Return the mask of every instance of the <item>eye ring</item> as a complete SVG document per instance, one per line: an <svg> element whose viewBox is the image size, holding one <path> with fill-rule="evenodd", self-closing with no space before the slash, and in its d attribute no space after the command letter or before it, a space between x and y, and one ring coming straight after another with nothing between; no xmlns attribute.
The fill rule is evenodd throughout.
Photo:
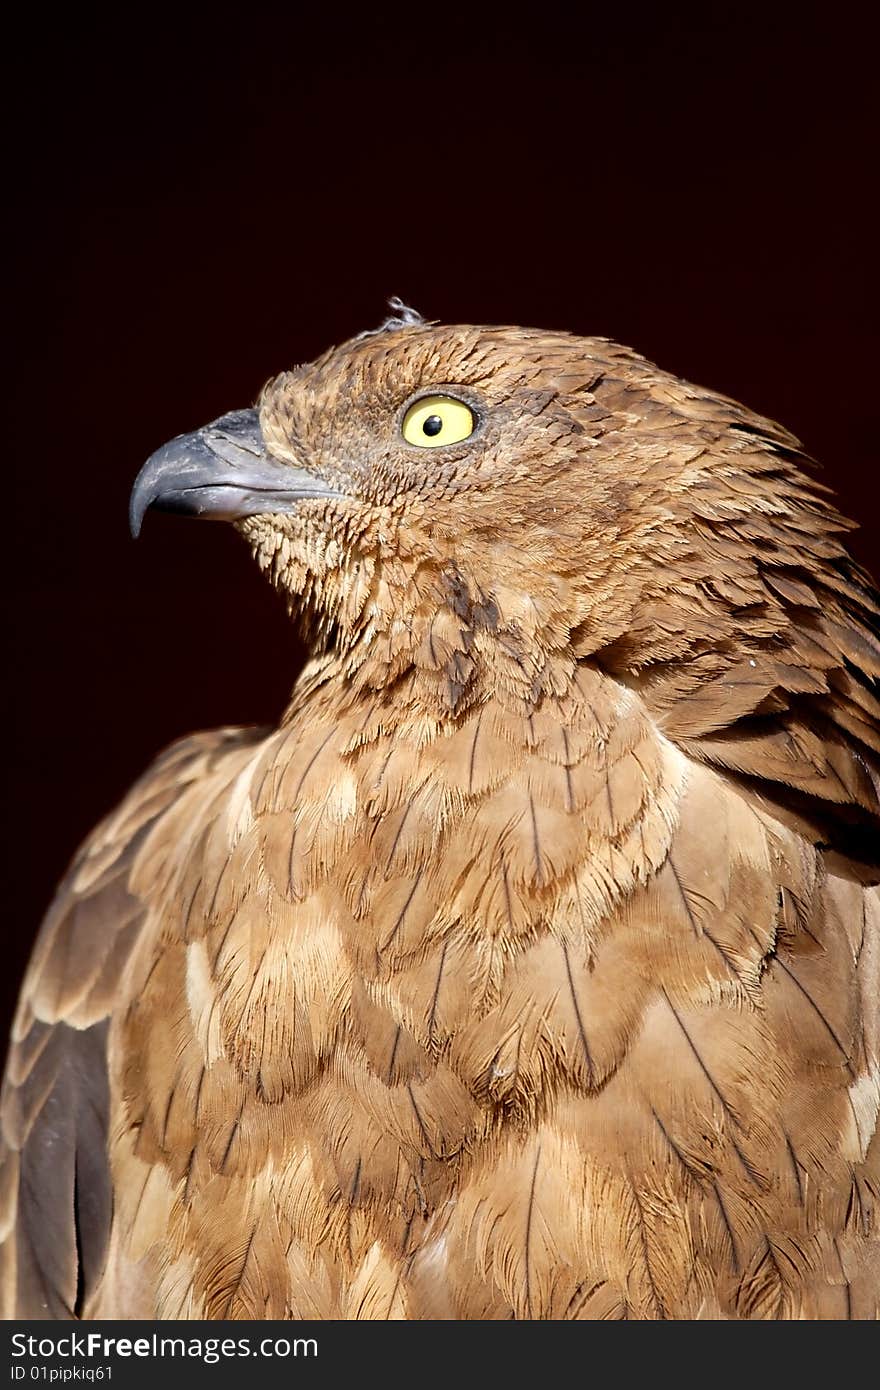
<svg viewBox="0 0 880 1390"><path fill-rule="evenodd" d="M424 395L409 403L404 412L400 428L401 435L406 443L413 447L424 448L448 447L463 442L472 436L478 427L479 420L476 412L468 402L452 394L439 391L433 394Z"/></svg>

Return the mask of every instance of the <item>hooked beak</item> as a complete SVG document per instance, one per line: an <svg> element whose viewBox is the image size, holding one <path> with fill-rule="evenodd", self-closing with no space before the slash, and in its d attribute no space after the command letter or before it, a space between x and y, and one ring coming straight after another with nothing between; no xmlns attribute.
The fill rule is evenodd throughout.
<svg viewBox="0 0 880 1390"><path fill-rule="evenodd" d="M342 496L316 475L272 458L266 451L256 409L230 412L200 430L176 437L152 455L138 474L130 497L129 518L132 535L137 538L148 507L218 520L234 520L252 515L291 512L301 500L309 498L335 498Z"/></svg>

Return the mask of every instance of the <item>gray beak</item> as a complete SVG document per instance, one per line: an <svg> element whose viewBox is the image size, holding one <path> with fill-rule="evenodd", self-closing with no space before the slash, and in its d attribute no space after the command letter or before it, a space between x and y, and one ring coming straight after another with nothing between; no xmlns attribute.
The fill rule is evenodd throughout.
<svg viewBox="0 0 880 1390"><path fill-rule="evenodd" d="M130 500L129 516L132 535L137 538L148 507L218 520L234 520L252 515L291 512L301 500L309 498L331 498L341 496L314 474L272 458L265 449L256 409L231 412L198 431L176 437L149 458L135 481Z"/></svg>

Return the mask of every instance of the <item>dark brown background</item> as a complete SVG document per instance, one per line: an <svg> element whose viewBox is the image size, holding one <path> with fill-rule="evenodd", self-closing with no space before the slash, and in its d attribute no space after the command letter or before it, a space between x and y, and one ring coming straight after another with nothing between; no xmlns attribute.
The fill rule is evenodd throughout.
<svg viewBox="0 0 880 1390"><path fill-rule="evenodd" d="M877 227L870 204L875 35L847 7L804 6L763 16L740 5L657 6L613 19L587 4L575 24L545 5L493 32L452 7L435 8L424 34L404 12L357 20L337 6L326 22L240 7L237 22L161 21L131 9L122 30L105 17L55 20L13 46L5 128L12 135L5 176L16 248L6 267L18 314L11 334L13 393L4 421L7 656L5 989L12 998L39 919L74 847L165 742L197 727L271 719L281 708L301 658L295 634L233 532L156 515L138 545L126 533L127 491L144 456L168 437L252 401L267 376L381 320L389 293L444 321L520 322L616 336L678 373L722 389L788 424L821 460L846 509L867 524L852 548L878 570L874 317L869 304Z"/></svg>

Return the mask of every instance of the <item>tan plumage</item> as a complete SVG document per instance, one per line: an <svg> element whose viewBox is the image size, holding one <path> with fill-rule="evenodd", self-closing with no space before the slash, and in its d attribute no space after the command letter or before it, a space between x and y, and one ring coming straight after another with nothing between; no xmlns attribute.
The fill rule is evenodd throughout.
<svg viewBox="0 0 880 1390"><path fill-rule="evenodd" d="M6 1315L111 1317L528 1318L876 1318L878 1311L880 860L879 597L842 548L843 522L783 429L606 341L524 330L430 327L407 315L272 383L260 403L260 427L278 479L296 468L320 490L271 514L241 505L236 523L313 638L316 651L277 730L201 734L170 749L91 838L72 867L41 932L16 1019L3 1099L2 1282ZM399 416L411 398L441 389L473 406L479 427L464 443L424 451L401 442Z"/></svg>

